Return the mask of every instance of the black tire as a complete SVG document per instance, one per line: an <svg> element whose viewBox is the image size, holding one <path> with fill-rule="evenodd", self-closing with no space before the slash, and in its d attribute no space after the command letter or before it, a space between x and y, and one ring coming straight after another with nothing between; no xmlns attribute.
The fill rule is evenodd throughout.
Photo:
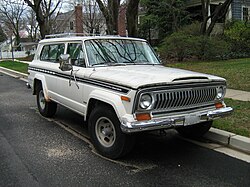
<svg viewBox="0 0 250 187"><path fill-rule="evenodd" d="M42 86L40 83L37 87L36 93L36 97L38 109L40 114L45 117L51 117L55 115L57 109L57 105L56 103L51 101L49 102L46 101L44 95L43 88L42 90Z"/></svg>
<svg viewBox="0 0 250 187"><path fill-rule="evenodd" d="M120 124L120 122L112 108L107 105L100 105L93 109L93 110L90 115L88 123L88 128L91 140L94 146L99 153L103 156L108 157L106 158L116 159L121 157L125 155L131 151L134 145L135 140L134 136L125 134L121 131Z"/></svg>
<svg viewBox="0 0 250 187"><path fill-rule="evenodd" d="M178 133L185 137L190 138L199 138L203 136L206 132L208 132L212 125L213 121L207 121L205 122L204 122L197 124L189 126L181 127L177 128Z"/></svg>

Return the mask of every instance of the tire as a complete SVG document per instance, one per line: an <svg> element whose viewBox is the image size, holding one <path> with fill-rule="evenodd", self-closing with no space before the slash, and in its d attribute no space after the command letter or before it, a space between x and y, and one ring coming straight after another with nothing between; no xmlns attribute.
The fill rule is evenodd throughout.
<svg viewBox="0 0 250 187"><path fill-rule="evenodd" d="M115 159L119 158L125 155L131 151L134 145L135 140L134 136L125 134L121 131L120 124L120 122L112 108L107 105L100 105L93 109L93 110L90 115L88 123L88 128L91 140L94 146L99 153L103 156L108 158Z"/></svg>
<svg viewBox="0 0 250 187"><path fill-rule="evenodd" d="M52 102L48 102L45 100L44 93L42 87L42 86L40 83L37 87L36 93L36 97L38 109L40 114L45 117L53 117L55 115L57 108L57 104L51 101Z"/></svg>
<svg viewBox="0 0 250 187"><path fill-rule="evenodd" d="M185 137L190 138L199 138L203 136L206 132L208 132L212 125L213 121L207 121L205 122L204 122L197 124L189 126L181 127L177 128L178 133Z"/></svg>

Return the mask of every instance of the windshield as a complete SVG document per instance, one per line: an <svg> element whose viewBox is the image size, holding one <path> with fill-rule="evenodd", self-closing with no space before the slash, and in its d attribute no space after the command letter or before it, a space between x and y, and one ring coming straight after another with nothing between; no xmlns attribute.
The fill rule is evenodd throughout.
<svg viewBox="0 0 250 187"><path fill-rule="evenodd" d="M85 41L85 45L86 47L89 64L90 66L101 65L117 65L138 64L160 64L159 60L157 58L151 48L146 42L133 40L123 39L97 39L99 40L93 39L95 40L89 40Z"/></svg>

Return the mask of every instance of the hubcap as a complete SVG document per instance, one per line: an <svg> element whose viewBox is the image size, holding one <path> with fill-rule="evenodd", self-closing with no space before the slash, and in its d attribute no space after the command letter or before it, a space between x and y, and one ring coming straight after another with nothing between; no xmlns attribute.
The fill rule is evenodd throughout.
<svg viewBox="0 0 250 187"><path fill-rule="evenodd" d="M39 104L41 109L44 110L45 108L45 100L43 91L41 90L39 93Z"/></svg>
<svg viewBox="0 0 250 187"><path fill-rule="evenodd" d="M115 129L113 123L109 119L105 117L100 117L96 122L95 130L98 141L105 147L111 147L114 143L116 138L116 134Z"/></svg>

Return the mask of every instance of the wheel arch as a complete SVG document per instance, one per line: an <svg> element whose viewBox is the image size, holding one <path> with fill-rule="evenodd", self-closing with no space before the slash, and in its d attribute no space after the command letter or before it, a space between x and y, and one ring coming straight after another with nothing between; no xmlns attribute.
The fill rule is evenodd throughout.
<svg viewBox="0 0 250 187"><path fill-rule="evenodd" d="M125 115L126 113L125 107L124 106L119 95L117 94L108 93L103 91L94 91L90 94L89 98L86 111L85 120L88 120L90 115L94 108L101 105L105 105L109 107L114 111L120 121L120 117Z"/></svg>
<svg viewBox="0 0 250 187"><path fill-rule="evenodd" d="M50 101L50 99L48 95L48 90L47 85L45 80L45 76L41 75L35 75L33 83L33 95L36 95L37 93L37 88L40 84L42 86L44 94L46 101Z"/></svg>

